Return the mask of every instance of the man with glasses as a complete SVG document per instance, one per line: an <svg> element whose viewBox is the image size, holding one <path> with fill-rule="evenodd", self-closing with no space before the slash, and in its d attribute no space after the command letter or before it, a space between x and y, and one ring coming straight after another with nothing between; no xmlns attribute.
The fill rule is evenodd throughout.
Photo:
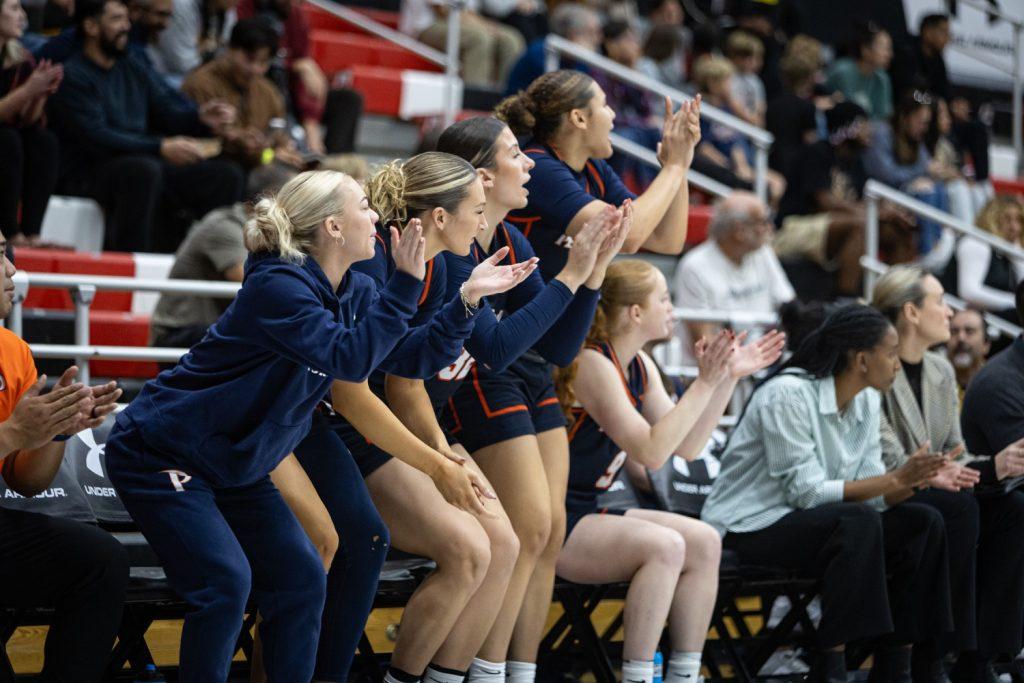
<svg viewBox="0 0 1024 683"><path fill-rule="evenodd" d="M708 239L685 255L678 265L675 276L675 300L680 307L710 310L751 312L771 315L782 304L794 299L795 293L770 244L774 228L768 208L753 193L736 190L716 205L708 229ZM714 323L687 320L684 324L683 348L685 358L692 359L692 344L703 335L713 335L720 326Z"/></svg>

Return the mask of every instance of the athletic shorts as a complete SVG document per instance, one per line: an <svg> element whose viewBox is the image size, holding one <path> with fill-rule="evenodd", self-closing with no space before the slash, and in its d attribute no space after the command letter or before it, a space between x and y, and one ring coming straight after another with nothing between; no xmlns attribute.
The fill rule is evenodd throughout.
<svg viewBox="0 0 1024 683"><path fill-rule="evenodd" d="M551 365L538 359L524 357L516 361L507 369L499 373L482 372L475 366L448 403L442 423L450 434L472 453L482 448L525 435L534 435L553 429L565 427L566 421L555 392Z"/></svg>
<svg viewBox="0 0 1024 683"><path fill-rule="evenodd" d="M342 440L348 448L362 476L366 479L382 466L392 459L392 456L375 445L354 428L351 424L339 416L335 415L329 418L333 429ZM458 442L446 433L450 446Z"/></svg>

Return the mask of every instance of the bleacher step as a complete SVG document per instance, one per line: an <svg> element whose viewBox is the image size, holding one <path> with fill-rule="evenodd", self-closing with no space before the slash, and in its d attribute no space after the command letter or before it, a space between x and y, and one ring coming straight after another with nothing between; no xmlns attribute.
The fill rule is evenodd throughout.
<svg viewBox="0 0 1024 683"><path fill-rule="evenodd" d="M415 123L402 121L388 116L365 114L360 122L356 143L356 149L359 154L389 158L406 157L415 153L419 145L420 137L419 127Z"/></svg>

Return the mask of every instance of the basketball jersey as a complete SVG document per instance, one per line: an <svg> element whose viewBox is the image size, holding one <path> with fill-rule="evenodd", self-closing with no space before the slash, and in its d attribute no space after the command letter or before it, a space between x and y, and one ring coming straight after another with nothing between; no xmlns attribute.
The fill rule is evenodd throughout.
<svg viewBox="0 0 1024 683"><path fill-rule="evenodd" d="M568 432L570 452L570 466L566 505L569 511L592 511L597 509L597 496L612 484L625 461L626 454L600 427L581 406L575 406L571 410L574 421ZM648 380L647 369L639 353L624 370L610 342L587 343L586 348L599 352L615 365L621 381L621 389L626 391L632 405L639 412L642 408ZM608 388L617 391L620 387Z"/></svg>
<svg viewBox="0 0 1024 683"><path fill-rule="evenodd" d="M9 419L22 396L38 379L35 365L28 345L14 333L4 328L0 328L0 423Z"/></svg>
<svg viewBox="0 0 1024 683"><path fill-rule="evenodd" d="M529 192L528 206L509 213L508 220L520 229L540 258L539 268L546 283L563 269L567 260L567 251L571 246L571 239L565 232L571 221L581 209L594 200L601 200L617 207L626 199L636 197L624 185L613 169L603 159L589 159L580 173L564 163L550 147L533 142L525 144L524 151L537 165L530 171L530 179L526 186Z"/></svg>

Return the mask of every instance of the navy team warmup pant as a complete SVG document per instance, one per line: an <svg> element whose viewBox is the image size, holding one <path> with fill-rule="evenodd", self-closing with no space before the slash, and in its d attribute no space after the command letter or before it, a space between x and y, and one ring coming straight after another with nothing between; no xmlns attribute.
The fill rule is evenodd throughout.
<svg viewBox="0 0 1024 683"><path fill-rule="evenodd" d="M314 415L311 431L295 450L296 457L306 472L331 516L339 537L339 546L327 578L327 595L323 613L320 643L316 657L315 680L339 683L347 680L353 657L373 603L380 572L386 558L389 545L388 530L372 502L361 474L347 447L322 415Z"/></svg>
<svg viewBox="0 0 1024 683"><path fill-rule="evenodd" d="M171 586L194 608L186 617L181 640L180 681L190 683L215 683L226 680L250 590L264 619L260 627L266 673L270 683L292 683L311 680L327 582L318 553L268 476L252 484L230 488L215 488L184 466L146 446L137 431L115 426L106 445L106 460L109 476L124 504L162 562Z"/></svg>

